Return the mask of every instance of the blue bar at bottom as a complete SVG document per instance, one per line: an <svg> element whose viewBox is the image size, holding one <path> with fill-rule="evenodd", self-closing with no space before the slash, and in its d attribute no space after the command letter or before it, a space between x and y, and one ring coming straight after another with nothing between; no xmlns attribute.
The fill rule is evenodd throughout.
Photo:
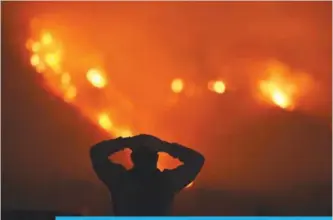
<svg viewBox="0 0 333 220"><path fill-rule="evenodd" d="M198 217L200 216L194 217L110 217L105 217L107 216L99 217L87 217L89 216L84 217L80 217L76 216L77 217L56 217L56 220L134 220L138 219L143 220L150 220L154 219L159 220L171 220L169 219L178 220L332 220L332 216L322 217L323 216L317 217L301 217L297 216L293 217L279 217L275 216L269 217L263 217L259 216L257 217L253 216L249 217L216 217Z"/></svg>

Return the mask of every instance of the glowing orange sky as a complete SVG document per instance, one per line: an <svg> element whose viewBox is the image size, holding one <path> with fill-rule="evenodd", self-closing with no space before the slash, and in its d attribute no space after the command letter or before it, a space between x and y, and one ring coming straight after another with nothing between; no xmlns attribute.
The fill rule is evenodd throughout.
<svg viewBox="0 0 333 220"><path fill-rule="evenodd" d="M287 113L304 112L310 116L330 112L331 88L331 17L326 4L304 3L279 3L275 2L263 3L171 3L106 3L65 3L31 3L17 7L13 17L13 36L23 38L18 43L23 49L23 53L16 53L34 66L35 76L44 79L37 84L76 109L90 122L102 128L111 135L127 135L138 133L152 133L170 141L178 141L203 152L209 159L203 174L206 182L214 181L213 168L218 167L224 175L217 177L223 183L227 182L232 187L251 178L244 170L244 161L253 164L245 152L256 147L244 142L233 148L226 145L222 146L215 141L219 140L243 127L243 121L253 120L267 109L282 109ZM14 28L23 24L27 27L27 37ZM254 171L259 177L264 166L259 165ZM272 179L275 173L266 173L267 179ZM256 151L263 152L268 149L263 147ZM242 149L230 156L234 149ZM175 162L165 162L169 167ZM302 177L301 171L293 168ZM259 183L253 179L253 186ZM281 150L277 147L270 152ZM229 168L233 174L228 176ZM235 164L230 169L229 164Z"/></svg>

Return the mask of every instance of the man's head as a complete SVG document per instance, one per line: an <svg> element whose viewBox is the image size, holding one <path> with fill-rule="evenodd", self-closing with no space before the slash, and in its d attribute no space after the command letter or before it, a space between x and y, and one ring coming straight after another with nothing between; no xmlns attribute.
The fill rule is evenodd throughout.
<svg viewBox="0 0 333 220"><path fill-rule="evenodd" d="M137 149L133 150L132 155L131 153L131 158L135 168L137 169L144 170L149 170L156 169L157 165L158 157L158 152L148 147L146 147L142 146Z"/></svg>

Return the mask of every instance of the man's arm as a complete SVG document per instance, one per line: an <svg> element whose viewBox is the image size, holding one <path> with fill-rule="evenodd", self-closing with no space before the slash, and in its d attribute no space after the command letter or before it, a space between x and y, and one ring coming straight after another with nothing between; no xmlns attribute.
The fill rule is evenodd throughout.
<svg viewBox="0 0 333 220"><path fill-rule="evenodd" d="M90 151L90 155L94 171L95 171L97 175L104 183L109 184L110 184L110 178L111 178L120 174L126 171L124 167L118 164L113 163L109 158L109 156L125 148L128 141L128 139L126 138L119 138L111 140L103 141L93 146Z"/></svg>
<svg viewBox="0 0 333 220"><path fill-rule="evenodd" d="M205 159L202 154L191 149L180 145L176 143L169 143L165 142L160 145L160 151L163 151L180 160L183 164L173 170L165 171L170 173L171 180L173 185L176 191L179 191L185 187L193 181L199 173L204 164Z"/></svg>

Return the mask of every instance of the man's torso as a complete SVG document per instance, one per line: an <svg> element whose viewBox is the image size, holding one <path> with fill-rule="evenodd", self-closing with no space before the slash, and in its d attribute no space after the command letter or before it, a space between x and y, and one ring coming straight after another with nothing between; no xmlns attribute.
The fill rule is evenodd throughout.
<svg viewBox="0 0 333 220"><path fill-rule="evenodd" d="M118 178L113 183L108 186L111 193L115 215L138 216L157 216L170 215L171 207L175 193L167 174L157 170L149 175L143 175L138 173L133 170L130 170Z"/></svg>

